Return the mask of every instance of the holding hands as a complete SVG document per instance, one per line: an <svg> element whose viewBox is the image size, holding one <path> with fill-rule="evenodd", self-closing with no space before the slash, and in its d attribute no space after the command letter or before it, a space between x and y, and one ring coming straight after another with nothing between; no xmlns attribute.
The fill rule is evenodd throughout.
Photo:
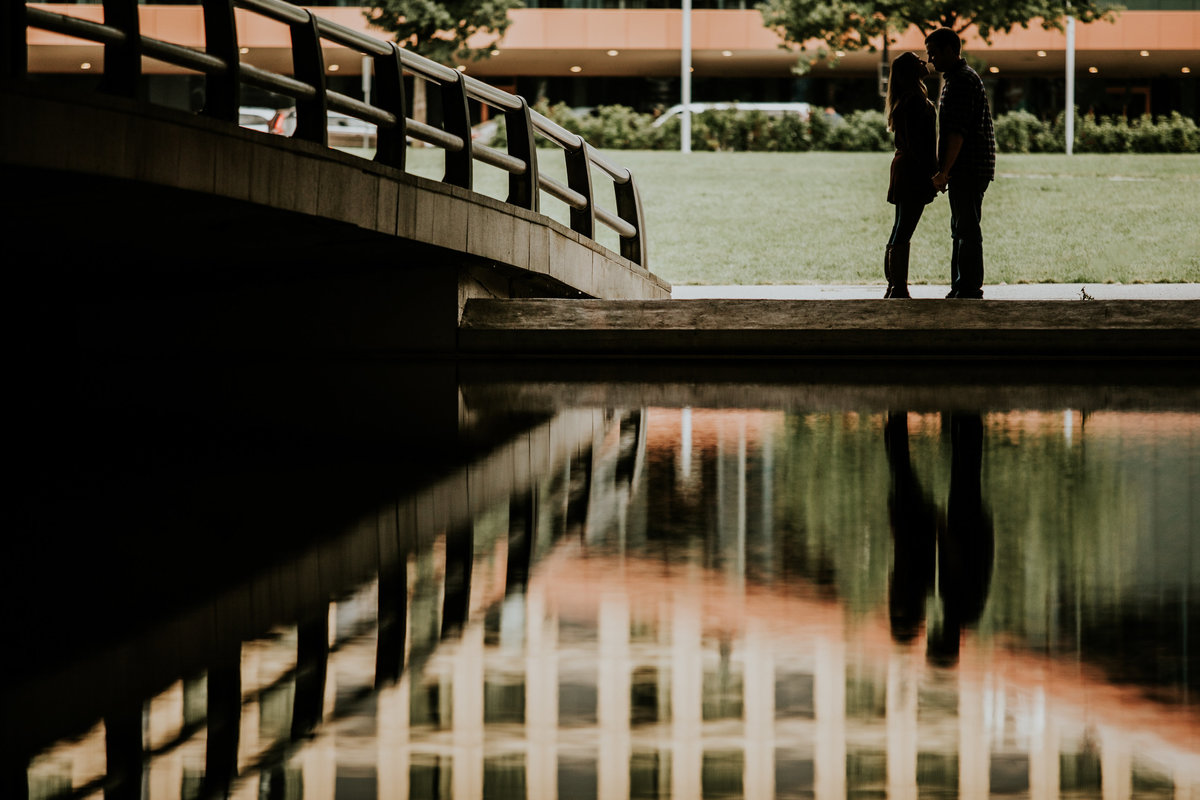
<svg viewBox="0 0 1200 800"><path fill-rule="evenodd" d="M938 193L946 191L948 184L948 176L945 171L940 171L933 176L932 181L934 187Z"/></svg>

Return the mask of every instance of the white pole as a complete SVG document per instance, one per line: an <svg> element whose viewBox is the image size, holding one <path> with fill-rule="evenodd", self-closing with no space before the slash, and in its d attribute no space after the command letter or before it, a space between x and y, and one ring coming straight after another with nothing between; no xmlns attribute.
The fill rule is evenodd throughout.
<svg viewBox="0 0 1200 800"><path fill-rule="evenodd" d="M682 0L681 82L681 101L683 108L681 119L681 153L691 153L691 113L690 109L691 97L691 54L692 46L691 19L692 5L691 0Z"/></svg>
<svg viewBox="0 0 1200 800"><path fill-rule="evenodd" d="M1068 156L1073 154L1075 102L1075 18L1068 14L1066 21L1066 68L1065 75L1066 85L1065 108L1065 152Z"/></svg>
<svg viewBox="0 0 1200 800"><path fill-rule="evenodd" d="M364 102L370 104L371 98L373 59L369 56L362 56L361 83ZM364 131L362 145L364 148L369 147L369 135Z"/></svg>

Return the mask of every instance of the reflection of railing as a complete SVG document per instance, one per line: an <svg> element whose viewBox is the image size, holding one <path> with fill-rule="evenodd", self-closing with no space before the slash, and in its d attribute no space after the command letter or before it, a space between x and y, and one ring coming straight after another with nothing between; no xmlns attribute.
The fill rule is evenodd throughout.
<svg viewBox="0 0 1200 800"><path fill-rule="evenodd" d="M0 692L0 765L56 784L62 768L71 769L73 753L85 764L62 790L40 795L62 800L81 800L102 790L115 797L136 796L144 774L201 754L205 768L200 797L225 797L236 782L253 776L268 782L300 751L372 702L460 638L470 619L524 593L532 565L572 531L572 523L587 518L593 444L612 423L599 411L569 413L518 435L457 472L377 510L340 537L268 570L248 584L218 595L200 612L186 614L127 645L119 645L24 686ZM34 738L24 723L50 705L70 706L80 688L63 675L83 677L89 712L53 715ZM333 709L325 707L326 688L344 662L371 678L340 696ZM476 552L502 552L507 573L499 583L473 565ZM508 506L508 525L481 535L475 529L478 516ZM238 667L263 648L272 650L268 679ZM272 731L242 739L239 720L264 718L275 713ZM205 640L197 658L181 653L180 640ZM344 605L353 612L331 621L330 609ZM82 736L78 724L92 724L97 716L104 720Z"/></svg>
<svg viewBox="0 0 1200 800"><path fill-rule="evenodd" d="M29 26L104 44L103 92L137 98L143 56L202 73L206 79L205 116L237 124L241 82L295 98L297 123L293 138L328 145L327 113L335 110L378 126L376 162L404 170L408 137L432 144L445 151L445 183L472 190L475 159L509 173L508 203L537 213L542 190L565 203L570 209L571 229L594 240L597 220L619 234L621 256L646 267L645 227L640 199L632 173L598 154L587 142L529 108L524 98L504 92L437 62L324 19L281 0L203 0L205 52L141 34L137 0L104 0L103 24L18 3L6 15L11 29L0 47L7 51L6 68L14 78L27 73L25 31ZM234 8L249 11L290 27L294 76L284 76L241 61ZM326 88L322 39L371 57L379 100L371 104ZM405 73L439 90L443 112L440 128L406 117ZM468 99L502 112L507 130L507 153L471 140ZM564 184L538 172L536 136L564 150L568 183ZM592 181L594 166L614 181L616 214L597 206Z"/></svg>

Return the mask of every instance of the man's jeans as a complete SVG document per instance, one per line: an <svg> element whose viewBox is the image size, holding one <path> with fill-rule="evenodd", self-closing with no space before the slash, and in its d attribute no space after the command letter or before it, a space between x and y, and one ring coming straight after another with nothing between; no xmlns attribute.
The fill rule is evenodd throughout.
<svg viewBox="0 0 1200 800"><path fill-rule="evenodd" d="M981 297L984 273L981 223L981 207L987 184L955 177L951 179L948 190L951 213L951 229L953 244L951 270L951 296L973 298Z"/></svg>

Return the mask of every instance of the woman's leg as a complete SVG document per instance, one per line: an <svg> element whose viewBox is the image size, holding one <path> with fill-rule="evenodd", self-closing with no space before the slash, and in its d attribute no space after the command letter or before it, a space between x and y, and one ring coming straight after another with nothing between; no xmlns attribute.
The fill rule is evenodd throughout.
<svg viewBox="0 0 1200 800"><path fill-rule="evenodd" d="M885 272L889 283L885 298L910 298L907 284L910 241L924 210L924 203L901 202L896 204L896 214L885 258Z"/></svg>
<svg viewBox="0 0 1200 800"><path fill-rule="evenodd" d="M909 243L926 206L919 202L901 202L896 204L895 218L888 244L892 245Z"/></svg>
<svg viewBox="0 0 1200 800"><path fill-rule="evenodd" d="M895 210L893 226L885 250L884 267L884 271L887 287L884 296L885 299L891 298L894 291L894 287L891 263L892 259L893 245L901 228L902 214L902 206L899 204L895 204Z"/></svg>

